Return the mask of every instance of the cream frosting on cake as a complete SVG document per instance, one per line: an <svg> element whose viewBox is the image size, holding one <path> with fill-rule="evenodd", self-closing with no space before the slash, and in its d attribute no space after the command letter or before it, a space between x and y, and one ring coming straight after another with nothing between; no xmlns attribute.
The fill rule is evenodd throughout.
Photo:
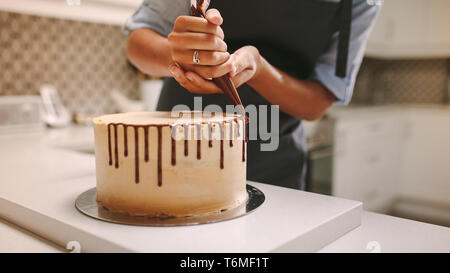
<svg viewBox="0 0 450 273"><path fill-rule="evenodd" d="M111 211L136 215L167 216L187 216L215 212L233 208L245 203L247 198L246 185L246 156L245 117L239 115L203 112L138 112L100 116L94 119L95 146L97 184L97 202Z"/></svg>

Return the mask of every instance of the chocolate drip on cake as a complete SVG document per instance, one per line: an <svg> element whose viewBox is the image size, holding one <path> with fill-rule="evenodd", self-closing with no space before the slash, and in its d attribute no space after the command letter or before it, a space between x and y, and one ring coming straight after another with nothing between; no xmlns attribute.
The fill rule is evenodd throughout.
<svg viewBox="0 0 450 273"><path fill-rule="evenodd" d="M124 156L127 157L128 155L128 133L127 128L128 126L124 124L123 126L124 132Z"/></svg>
<svg viewBox="0 0 450 273"><path fill-rule="evenodd" d="M145 162L148 162L149 160L149 142L148 144L149 133L148 135L149 127L147 126L145 127L144 128L144 143L145 149L144 147L145 151L144 151L145 153L144 158Z"/></svg>
<svg viewBox="0 0 450 273"><path fill-rule="evenodd" d="M111 167L113 164L112 148L111 139L111 127L113 127L114 137L114 164L115 168L119 168L119 162L118 141L118 128L116 128L120 125L123 125L124 129L124 155L127 156L128 154L127 145L128 147L127 140L126 129L126 125L120 124L108 124L107 128L108 130L108 150L109 158L108 162Z"/></svg>
<svg viewBox="0 0 450 273"><path fill-rule="evenodd" d="M108 124L107 128L108 132L108 146L109 162L110 167L112 164L112 160L111 143L111 131L110 127L114 124Z"/></svg>
<svg viewBox="0 0 450 273"><path fill-rule="evenodd" d="M222 124L219 124L220 130L220 168L223 169L224 169L224 126L225 122L222 122Z"/></svg>
<svg viewBox="0 0 450 273"><path fill-rule="evenodd" d="M242 150L242 161L245 162L246 160L246 146L247 140L246 131L246 127L247 125L245 121L243 121L243 133Z"/></svg>
<svg viewBox="0 0 450 273"><path fill-rule="evenodd" d="M162 185L162 127L160 126L157 127L158 131L158 163L157 161L158 167L158 186L161 187Z"/></svg>
<svg viewBox="0 0 450 273"><path fill-rule="evenodd" d="M119 168L118 155L118 138L117 129L117 125L114 125L114 139L115 145L113 146L115 146L114 150L115 158L115 167L116 169Z"/></svg>
<svg viewBox="0 0 450 273"><path fill-rule="evenodd" d="M138 126L134 126L135 136L135 183L138 184L139 182L139 145L138 128L139 128Z"/></svg>
<svg viewBox="0 0 450 273"><path fill-rule="evenodd" d="M175 132L176 126L174 127L171 126L171 158L171 162L172 166L175 166L176 164L176 145L175 136L176 130Z"/></svg>
<svg viewBox="0 0 450 273"><path fill-rule="evenodd" d="M189 126L187 125L183 125L184 131L184 155L187 156L188 156L188 137L189 131L188 133Z"/></svg>
<svg viewBox="0 0 450 273"><path fill-rule="evenodd" d="M230 147L233 147L233 135L234 137L233 130L234 130L233 121L231 121L230 124L230 141L229 143Z"/></svg>
<svg viewBox="0 0 450 273"><path fill-rule="evenodd" d="M211 123L208 123L208 145L211 149L213 147L212 136L212 127Z"/></svg>
<svg viewBox="0 0 450 273"><path fill-rule="evenodd" d="M202 139L201 132L201 124L196 124L197 136L197 158L198 160L201 159L201 137Z"/></svg>
<svg viewBox="0 0 450 273"><path fill-rule="evenodd" d="M176 144L175 133L178 125L184 127L184 154L188 157L188 144L189 130L190 126L196 126L197 160L201 160L202 125L206 125L208 129L208 144L211 148L213 139L212 135L213 125L219 126L220 132L220 169L224 169L224 150L225 128L227 123L229 123L230 133L230 147L233 147L234 127L234 122L239 123L241 117L235 117L233 120L217 122L205 122L186 124L172 125L168 124L134 125L119 123L113 123L107 124L108 142L108 163L111 167L114 163L116 170L119 166L118 126L123 126L124 146L124 156L128 157L128 127L134 128L135 156L135 182L137 185L140 181L139 150L139 128L142 128L144 132L144 158L145 162L150 161L149 144L149 133L150 127L156 127L157 131L157 168L158 186L162 186L162 129L168 126L171 130L171 162L172 166L176 166ZM245 162L245 145L247 141L246 136L246 121L243 119L243 138L242 161ZM239 125L237 134L240 137ZM114 134L114 143L112 140L112 134ZM110 130L113 126L113 132Z"/></svg>

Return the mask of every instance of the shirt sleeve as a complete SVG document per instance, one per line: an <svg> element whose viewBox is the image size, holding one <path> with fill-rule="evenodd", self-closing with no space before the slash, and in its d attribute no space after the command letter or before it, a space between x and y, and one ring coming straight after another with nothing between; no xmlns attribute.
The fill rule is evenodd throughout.
<svg viewBox="0 0 450 273"><path fill-rule="evenodd" d="M144 0L142 4L126 22L123 27L123 32L128 35L132 31L141 28L150 28L166 37L169 35L173 28L174 23L177 17L189 14L190 0Z"/></svg>
<svg viewBox="0 0 450 273"><path fill-rule="evenodd" d="M323 54L319 58L312 74L311 79L320 82L336 96L335 104L348 104L352 96L356 78L363 58L368 38L377 16L381 7L380 5L370 4L365 0L357 0L353 2L351 33L349 47L347 73L345 78L341 78L335 75L339 32L333 35L331 44L328 50Z"/></svg>

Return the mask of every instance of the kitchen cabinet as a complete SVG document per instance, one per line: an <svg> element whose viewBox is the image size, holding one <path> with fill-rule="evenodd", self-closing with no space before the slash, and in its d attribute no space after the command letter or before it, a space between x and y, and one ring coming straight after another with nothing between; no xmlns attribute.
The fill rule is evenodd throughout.
<svg viewBox="0 0 450 273"><path fill-rule="evenodd" d="M450 10L450 1L446 0L390 0L384 2L383 6L368 41L366 55L371 57L386 58L444 58L450 56L450 17L448 14Z"/></svg>
<svg viewBox="0 0 450 273"><path fill-rule="evenodd" d="M336 125L335 154L333 172L333 182L332 189L333 195L360 201L364 201L364 209L372 211L382 212L386 212L394 200L397 189L400 173L398 169L392 167L400 160L401 154L401 131L403 127L402 120L394 117L378 116L368 117L357 120L346 121L345 119L338 119Z"/></svg>
<svg viewBox="0 0 450 273"><path fill-rule="evenodd" d="M394 207L401 207L404 213L413 214L413 206L410 210L406 204L414 204L414 211L419 205L428 210L433 208L448 212L450 204L450 108L446 107L438 108L414 106L380 107L356 109L343 109L330 113L336 120L332 191L335 196L362 201L366 210L387 213Z"/></svg>
<svg viewBox="0 0 450 273"><path fill-rule="evenodd" d="M410 113L409 120L408 131L404 143L405 147L404 152L403 179L401 181L401 191L399 197L404 199L422 201L434 204L435 205L450 206L450 113L441 113L433 111L418 110Z"/></svg>
<svg viewBox="0 0 450 273"><path fill-rule="evenodd" d="M122 25L132 14L143 0L2 0L0 3L0 10L50 17L98 23L117 25Z"/></svg>

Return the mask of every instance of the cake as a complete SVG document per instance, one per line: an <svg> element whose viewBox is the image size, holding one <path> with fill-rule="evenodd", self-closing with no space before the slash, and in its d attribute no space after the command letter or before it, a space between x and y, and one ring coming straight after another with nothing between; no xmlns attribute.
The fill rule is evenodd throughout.
<svg viewBox="0 0 450 273"><path fill-rule="evenodd" d="M237 207L245 203L247 199L246 184L246 157L245 116L232 114L203 112L141 112L106 115L94 118L96 171L97 183L97 203L112 212L125 213L134 216L189 216L222 211Z"/></svg>

